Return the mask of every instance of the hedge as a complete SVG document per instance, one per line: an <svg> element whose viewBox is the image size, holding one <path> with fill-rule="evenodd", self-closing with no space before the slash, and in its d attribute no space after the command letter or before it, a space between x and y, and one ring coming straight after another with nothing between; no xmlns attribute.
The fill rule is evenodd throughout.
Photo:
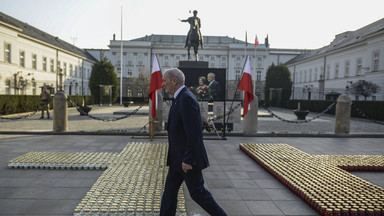
<svg viewBox="0 0 384 216"><path fill-rule="evenodd" d="M17 113L30 112L35 111L40 108L40 97L37 95L0 95L0 113L1 115L5 115ZM93 96L69 95L68 98L78 105L82 105L82 98L84 97L85 101L85 105L92 105L93 103ZM50 104L50 108L53 108L53 97L52 95ZM69 107L73 106L69 103L68 104L68 108Z"/></svg>
<svg viewBox="0 0 384 216"><path fill-rule="evenodd" d="M364 113L368 118L373 120L384 121L384 101L352 101L351 113L351 117L364 118L361 113ZM301 109L319 113L325 110L329 106L336 101L313 100L291 100L288 104L288 109L297 109L298 105L298 102L300 102L300 107ZM335 115L336 104L333 108L326 113ZM361 114L357 111L360 110Z"/></svg>

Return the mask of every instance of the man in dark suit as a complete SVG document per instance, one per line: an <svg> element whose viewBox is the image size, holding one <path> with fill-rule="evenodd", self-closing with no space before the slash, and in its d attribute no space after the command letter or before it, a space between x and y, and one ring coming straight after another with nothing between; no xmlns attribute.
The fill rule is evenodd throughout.
<svg viewBox="0 0 384 216"><path fill-rule="evenodd" d="M213 73L208 73L207 78L208 82L209 82L208 86L211 91L212 99L215 100L219 100L220 98L220 90L221 90L219 82L218 83L215 79L215 74Z"/></svg>
<svg viewBox="0 0 384 216"><path fill-rule="evenodd" d="M168 123L168 137L169 145L167 163L169 170L166 181L161 204L160 215L165 216L170 216L175 215L177 204L177 195L182 182L185 181L190 194L193 200L201 206L205 211L211 215L217 216L226 215L224 211L216 202L209 191L204 186L204 180L201 171L209 166L207 154L204 146L202 134L202 124L199 105L195 97L184 85L185 77L182 71L176 68L165 71L163 77L163 81L162 85L167 93L173 96L172 105L169 112Z"/></svg>

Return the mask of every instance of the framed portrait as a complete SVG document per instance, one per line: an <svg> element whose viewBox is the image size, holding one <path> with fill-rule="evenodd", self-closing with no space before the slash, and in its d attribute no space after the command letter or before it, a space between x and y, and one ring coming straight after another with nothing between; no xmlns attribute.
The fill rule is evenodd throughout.
<svg viewBox="0 0 384 216"><path fill-rule="evenodd" d="M226 96L226 69L212 68L179 68L185 75L185 84L187 88L195 94L198 100L203 101L224 101Z"/></svg>

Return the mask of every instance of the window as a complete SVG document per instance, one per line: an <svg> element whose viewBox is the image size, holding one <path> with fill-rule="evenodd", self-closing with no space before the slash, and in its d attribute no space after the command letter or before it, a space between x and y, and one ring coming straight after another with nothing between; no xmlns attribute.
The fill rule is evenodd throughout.
<svg viewBox="0 0 384 216"><path fill-rule="evenodd" d="M221 59L222 61L226 61L227 59L227 57L226 56L222 56Z"/></svg>
<svg viewBox="0 0 384 216"><path fill-rule="evenodd" d="M210 59L211 61L215 61L215 56L211 56Z"/></svg>
<svg viewBox="0 0 384 216"><path fill-rule="evenodd" d="M339 63L335 63L335 76L334 76L336 79L339 78Z"/></svg>
<svg viewBox="0 0 384 216"><path fill-rule="evenodd" d="M257 59L258 61L262 61L262 56L258 56Z"/></svg>
<svg viewBox="0 0 384 216"><path fill-rule="evenodd" d="M305 69L304 74L304 82L307 82L307 71Z"/></svg>
<svg viewBox="0 0 384 216"><path fill-rule="evenodd" d="M327 65L326 78L327 80L330 79L330 65Z"/></svg>
<svg viewBox="0 0 384 216"><path fill-rule="evenodd" d="M199 56L199 60L202 61L204 61L204 56Z"/></svg>
<svg viewBox="0 0 384 216"><path fill-rule="evenodd" d="M241 56L236 56L236 60L239 61L241 60Z"/></svg>
<svg viewBox="0 0 384 216"><path fill-rule="evenodd" d="M362 60L360 57L358 60L357 58L356 70L356 74L357 76L362 74Z"/></svg>
<svg viewBox="0 0 384 216"><path fill-rule="evenodd" d="M175 58L177 59L175 60L180 60L181 58L180 54L179 56L178 54Z"/></svg>
<svg viewBox="0 0 384 216"><path fill-rule="evenodd" d="M236 70L236 81L239 81L241 79L241 75L240 70Z"/></svg>
<svg viewBox="0 0 384 216"><path fill-rule="evenodd" d="M127 97L132 97L132 90L128 89L127 92Z"/></svg>
<svg viewBox="0 0 384 216"><path fill-rule="evenodd" d="M373 52L373 60L372 71L378 71L379 69L379 62L380 54L379 52L375 52L374 54Z"/></svg>
<svg viewBox="0 0 384 216"><path fill-rule="evenodd" d="M350 71L350 61L349 60L345 62L345 77L349 77Z"/></svg>
<svg viewBox="0 0 384 216"><path fill-rule="evenodd" d="M69 67L69 71L70 73L69 72L70 76L73 76L73 66L71 63Z"/></svg>
<svg viewBox="0 0 384 216"><path fill-rule="evenodd" d="M64 62L63 65L63 71L62 72L64 76L67 76L67 63Z"/></svg>
<svg viewBox="0 0 384 216"><path fill-rule="evenodd" d="M24 68L25 66L25 52L24 51L20 51L19 58L19 66Z"/></svg>
<svg viewBox="0 0 384 216"><path fill-rule="evenodd" d="M50 59L50 72L54 72L54 60L52 59Z"/></svg>
<svg viewBox="0 0 384 216"><path fill-rule="evenodd" d="M259 70L257 70L257 75L256 79L257 81L261 81L261 71Z"/></svg>
<svg viewBox="0 0 384 216"><path fill-rule="evenodd" d="M77 77L78 77L78 68L79 67L75 66L74 76Z"/></svg>
<svg viewBox="0 0 384 216"><path fill-rule="evenodd" d="M143 54L138 54L138 58L141 59L143 58ZM166 56L167 58L169 57L167 56Z"/></svg>
<svg viewBox="0 0 384 216"><path fill-rule="evenodd" d="M132 72L132 68L128 68L128 77L131 78L133 73Z"/></svg>
<svg viewBox="0 0 384 216"><path fill-rule="evenodd" d="M168 54L167 56L166 54L164 57L165 60L168 60L169 58Z"/></svg>
<svg viewBox="0 0 384 216"><path fill-rule="evenodd" d="M11 63L11 44L5 43L4 48L4 62L9 63Z"/></svg>
<svg viewBox="0 0 384 216"><path fill-rule="evenodd" d="M37 67L37 55L36 54L32 54L32 69L35 69L36 71Z"/></svg>
<svg viewBox="0 0 384 216"><path fill-rule="evenodd" d="M309 72L309 82L313 81L312 80L312 69L310 69Z"/></svg>
<svg viewBox="0 0 384 216"><path fill-rule="evenodd" d="M47 71L47 58L45 57L43 57L42 63L42 67L44 71Z"/></svg>

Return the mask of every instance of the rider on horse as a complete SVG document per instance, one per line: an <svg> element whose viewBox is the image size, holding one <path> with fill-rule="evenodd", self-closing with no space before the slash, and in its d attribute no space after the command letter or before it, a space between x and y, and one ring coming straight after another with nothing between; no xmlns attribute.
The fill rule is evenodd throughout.
<svg viewBox="0 0 384 216"><path fill-rule="evenodd" d="M187 35L185 47L189 46L188 45L188 41L189 41L190 34L193 30L197 30L198 35L199 37L199 41L202 49L204 49L203 42L203 38L201 33L200 30L201 25L200 18L197 17L197 13L198 13L195 9L193 12L194 16L189 18L185 20L180 20L183 22L188 22L190 25L190 29Z"/></svg>

